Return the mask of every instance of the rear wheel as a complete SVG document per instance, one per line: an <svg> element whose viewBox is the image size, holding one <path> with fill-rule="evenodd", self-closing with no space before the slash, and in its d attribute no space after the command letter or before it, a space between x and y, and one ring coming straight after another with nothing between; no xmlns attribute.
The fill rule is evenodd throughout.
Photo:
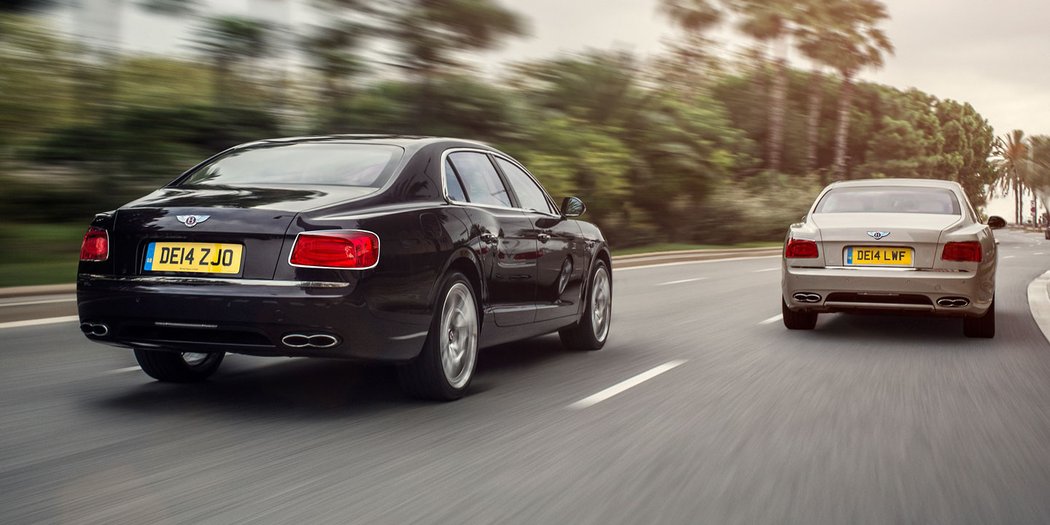
<svg viewBox="0 0 1050 525"><path fill-rule="evenodd" d="M815 328L818 316L817 312L794 311L789 308L782 298L782 312L783 322L786 328L790 330L811 330Z"/></svg>
<svg viewBox="0 0 1050 525"><path fill-rule="evenodd" d="M601 349L607 340L611 325L612 305L611 278L607 267L604 261L599 260L595 265L588 287L588 294L584 313L578 323L563 329L559 333L563 344L566 348L592 351Z"/></svg>
<svg viewBox="0 0 1050 525"><path fill-rule="evenodd" d="M995 302L993 298L992 303L988 310L981 317L965 317L963 323L964 333L966 337L975 338L993 338L995 334Z"/></svg>
<svg viewBox="0 0 1050 525"><path fill-rule="evenodd" d="M449 275L445 281L426 342L419 356L399 368L399 377L403 388L412 396L425 399L448 401L463 397L472 379L476 363L480 325L477 305L473 289L469 281L463 274L457 272Z"/></svg>
<svg viewBox="0 0 1050 525"><path fill-rule="evenodd" d="M134 354L139 365L146 374L161 382L186 383L200 382L211 376L218 368L225 356L224 352L205 353L173 352L155 350L135 349Z"/></svg>

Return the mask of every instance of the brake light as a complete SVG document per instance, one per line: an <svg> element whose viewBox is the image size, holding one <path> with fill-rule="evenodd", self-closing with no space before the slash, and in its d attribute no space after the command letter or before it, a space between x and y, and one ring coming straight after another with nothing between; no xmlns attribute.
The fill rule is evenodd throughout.
<svg viewBox="0 0 1050 525"><path fill-rule="evenodd" d="M795 259L818 258L818 251L817 242L810 240L794 239L790 239L785 249L785 257Z"/></svg>
<svg viewBox="0 0 1050 525"><path fill-rule="evenodd" d="M371 232L356 230L339 230L335 231L305 232L300 233L295 241L289 261L292 266L323 268L350 269L367 269L375 266L379 258L379 237Z"/></svg>
<svg viewBox="0 0 1050 525"><path fill-rule="evenodd" d="M980 243L976 241L967 241L965 242L949 242L945 244L942 254L942 260L948 261L971 262L982 262L982 248Z"/></svg>
<svg viewBox="0 0 1050 525"><path fill-rule="evenodd" d="M91 262L101 262L108 260L109 250L109 241L108 232L104 229L93 226L89 227L83 238L80 255L80 261Z"/></svg>

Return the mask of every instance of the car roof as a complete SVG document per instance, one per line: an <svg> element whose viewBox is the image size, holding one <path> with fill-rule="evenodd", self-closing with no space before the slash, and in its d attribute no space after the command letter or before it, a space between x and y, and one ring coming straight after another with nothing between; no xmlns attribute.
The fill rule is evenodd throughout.
<svg viewBox="0 0 1050 525"><path fill-rule="evenodd" d="M445 143L452 145L468 144L485 148L492 149L490 145L477 141L464 139L445 137L406 135L388 134L333 134L335 135L303 136L265 139L239 145L238 148L249 147L267 144L271 145L285 143L289 144L304 143L364 143L385 144L401 146L407 149L418 149L432 144Z"/></svg>
<svg viewBox="0 0 1050 525"><path fill-rule="evenodd" d="M869 179L842 181L832 183L829 187L833 188L844 187L930 187L950 189L958 189L962 187L956 182L944 180L934 179L898 178L881 178L879 179Z"/></svg>

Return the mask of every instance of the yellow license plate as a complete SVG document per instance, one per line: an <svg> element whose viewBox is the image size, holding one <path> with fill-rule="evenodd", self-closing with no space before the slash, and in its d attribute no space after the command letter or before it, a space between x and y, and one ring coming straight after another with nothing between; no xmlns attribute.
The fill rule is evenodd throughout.
<svg viewBox="0 0 1050 525"><path fill-rule="evenodd" d="M144 271L157 272L227 274L240 274L243 255L243 245L237 244L182 242L151 242L148 246L144 266Z"/></svg>
<svg viewBox="0 0 1050 525"><path fill-rule="evenodd" d="M913 251L911 248L889 247L847 247L844 256L846 266L862 265L869 266L912 266L913 262Z"/></svg>

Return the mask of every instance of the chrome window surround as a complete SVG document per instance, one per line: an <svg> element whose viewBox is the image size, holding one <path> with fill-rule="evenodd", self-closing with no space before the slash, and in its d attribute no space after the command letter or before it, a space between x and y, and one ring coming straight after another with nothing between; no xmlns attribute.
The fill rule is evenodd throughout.
<svg viewBox="0 0 1050 525"><path fill-rule="evenodd" d="M543 186L521 163L501 152L475 148L451 148L442 152L440 163L442 193L445 200L450 204L500 210L520 211L539 214L550 217L561 217L561 215L526 208L497 206L468 202L457 201L450 198L447 188L446 162L450 154L460 152L472 152L495 156L507 161L520 168L540 188L552 209L560 212L559 208ZM503 176L497 165L493 164L493 168L501 175L501 181ZM514 192L513 186L508 191Z"/></svg>

